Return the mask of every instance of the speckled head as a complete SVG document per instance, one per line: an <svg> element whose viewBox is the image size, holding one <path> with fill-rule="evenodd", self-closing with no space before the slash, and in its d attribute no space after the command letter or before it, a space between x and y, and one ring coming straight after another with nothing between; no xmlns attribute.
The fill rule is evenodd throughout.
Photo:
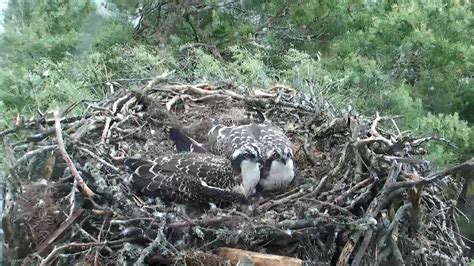
<svg viewBox="0 0 474 266"><path fill-rule="evenodd" d="M275 190L289 185L295 176L293 151L289 147L281 148L277 147L277 148L272 149L266 153L265 160L261 171L261 175L260 184L264 190Z"/></svg>
<svg viewBox="0 0 474 266"><path fill-rule="evenodd" d="M287 147L283 148L278 147L274 149L267 152L266 157L268 162L270 163L275 161L285 165L291 160L293 160L293 152L291 148Z"/></svg>

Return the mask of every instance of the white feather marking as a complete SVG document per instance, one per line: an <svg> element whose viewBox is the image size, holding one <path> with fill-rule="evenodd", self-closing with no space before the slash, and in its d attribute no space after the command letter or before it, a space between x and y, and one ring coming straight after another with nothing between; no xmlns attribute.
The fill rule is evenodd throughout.
<svg viewBox="0 0 474 266"><path fill-rule="evenodd" d="M140 168L145 166L146 165L142 165L138 167L137 167L134 172L134 174L140 175L139 174L139 172Z"/></svg>
<svg viewBox="0 0 474 266"><path fill-rule="evenodd" d="M214 131L218 125L213 125L215 126L212 126L210 130L208 132L208 136L212 135Z"/></svg>
<svg viewBox="0 0 474 266"><path fill-rule="evenodd" d="M265 190L272 190L280 188L289 184L293 180L294 176L294 164L292 159L289 159L286 164L284 164L278 161L273 161L267 178L260 180L260 183Z"/></svg>
<svg viewBox="0 0 474 266"><path fill-rule="evenodd" d="M144 166L142 165L138 167L137 167L133 173L129 175L129 176L125 181L126 183L131 184L133 183L133 176L135 175L140 176L139 173L139 169Z"/></svg>
<svg viewBox="0 0 474 266"><path fill-rule="evenodd" d="M156 163L154 163L149 169L149 171L151 174L156 176L158 174L154 172L154 168L156 165Z"/></svg>
<svg viewBox="0 0 474 266"><path fill-rule="evenodd" d="M242 185L244 189L244 194L247 196L252 194L255 193L256 187L256 186L259 182L260 178L260 164L256 162L247 160L245 160L241 162L241 163Z"/></svg>
<svg viewBox="0 0 474 266"><path fill-rule="evenodd" d="M229 191L227 190L222 188L211 186L209 186L206 182L201 179L201 185L208 188L213 189L224 191Z"/></svg>
<svg viewBox="0 0 474 266"><path fill-rule="evenodd" d="M234 158L234 159L240 155L243 151L242 149L236 149L232 154L232 158Z"/></svg>

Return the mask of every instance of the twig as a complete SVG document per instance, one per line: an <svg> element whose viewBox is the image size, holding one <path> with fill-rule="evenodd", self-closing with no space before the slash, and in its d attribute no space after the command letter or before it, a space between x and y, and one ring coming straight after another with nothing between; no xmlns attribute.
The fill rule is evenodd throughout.
<svg viewBox="0 0 474 266"><path fill-rule="evenodd" d="M306 200L307 200L326 207L339 211L341 213L350 217L354 217L356 216L347 210L341 207L331 203L317 200L318 199L304 197L301 199Z"/></svg>
<svg viewBox="0 0 474 266"><path fill-rule="evenodd" d="M70 209L68 217L71 217L74 213L75 207L75 193L77 188L77 183L76 179L74 179L73 184L73 186L69 195L70 199Z"/></svg>
<svg viewBox="0 0 474 266"><path fill-rule="evenodd" d="M405 189L413 187L417 185L427 185L437 181L441 179L446 176L450 175L462 170L471 168L471 170L474 166L474 158L471 159L462 163L441 171L431 174L426 178L415 181L407 181L397 182L391 185L389 189L390 192L399 189Z"/></svg>
<svg viewBox="0 0 474 266"><path fill-rule="evenodd" d="M408 211L412 208L412 204L411 203L407 203L399 208L396 213L390 225L387 230L386 230L384 235L379 242L379 245L382 246L385 244L383 242L390 238L392 234L395 229L399 224L401 219L405 214Z"/></svg>
<svg viewBox="0 0 474 266"><path fill-rule="evenodd" d="M99 157L99 156L95 154L91 151L83 147L79 147L78 149L86 153L97 160L104 165L109 168L113 170L114 172L119 173L121 172L120 169L112 165L103 159Z"/></svg>
<svg viewBox="0 0 474 266"><path fill-rule="evenodd" d="M341 195L337 197L334 201L337 204L343 200L345 198L351 195L358 190L363 187L364 187L370 183L373 179L372 178L368 178L360 182L354 186L350 189L345 192Z"/></svg>
<svg viewBox="0 0 474 266"><path fill-rule="evenodd" d="M216 94L214 95L206 95L199 98L189 98L194 102L211 102L211 101L215 102L219 102L230 101L232 97L225 95Z"/></svg>
<svg viewBox="0 0 474 266"><path fill-rule="evenodd" d="M155 84L156 84L161 81L168 79L169 76L175 73L175 71L169 71L171 72L166 72L160 75L155 77L154 79L150 80L146 86L144 87L142 91L145 93L151 90Z"/></svg>
<svg viewBox="0 0 474 266"><path fill-rule="evenodd" d="M177 95L172 98L172 99L167 102L165 106L166 106L167 111L171 111L173 105L175 105L178 101L182 99L182 96L181 95Z"/></svg>
<svg viewBox="0 0 474 266"><path fill-rule="evenodd" d="M144 217L142 218L135 218L127 220L118 220L116 219L110 220L110 224L113 225L126 225L137 222L142 221L151 221L156 220L153 218Z"/></svg>
<svg viewBox="0 0 474 266"><path fill-rule="evenodd" d="M401 165L396 163L392 163L392 166L381 193L374 199L372 201L367 209L366 216L365 214L366 219L374 219L379 212L389 201L387 199L391 192L387 190L392 184L396 182L398 176L401 170ZM358 266L361 262L372 239L373 233L373 229L368 229L364 236L363 240L356 253L353 260L351 265L356 265ZM353 243L356 246L359 239Z"/></svg>
<svg viewBox="0 0 474 266"><path fill-rule="evenodd" d="M115 101L114 102L112 106L112 115L115 115L117 111L118 107L118 106L121 102L126 100L130 98L130 94L126 94L126 95L119 98Z"/></svg>
<svg viewBox="0 0 474 266"><path fill-rule="evenodd" d="M95 238L86 231L81 227L77 224L75 226L84 237L91 241L98 243L100 242L99 240ZM113 252L112 249L111 249L107 246L105 246L104 249L110 254L114 253Z"/></svg>
<svg viewBox="0 0 474 266"><path fill-rule="evenodd" d="M236 217L234 216L223 216L225 217L220 217L213 219L206 220L200 221L189 221L173 223L168 225L167 227L171 229L183 228L184 227L204 226L209 226L207 225L226 223L224 222L233 221Z"/></svg>
<svg viewBox="0 0 474 266"><path fill-rule="evenodd" d="M383 119L387 119L384 117L380 117L378 112L376 112L376 117L373 121L370 131L369 131L371 135L379 139L385 143L389 146L392 146L393 144L392 142L384 137L378 133L377 129L378 123Z"/></svg>
<svg viewBox="0 0 474 266"><path fill-rule="evenodd" d="M368 208L368 216L375 217L378 213L378 212L390 202L392 198L400 193L400 190L397 189L393 190L393 186L397 183L396 181L399 176L401 169L401 164L393 162L390 171L381 192L371 203Z"/></svg>
<svg viewBox="0 0 474 266"><path fill-rule="evenodd" d="M91 108L95 110L103 111L108 113L108 114L113 116L114 114L109 108L101 106L94 105L90 105L90 109Z"/></svg>
<svg viewBox="0 0 474 266"><path fill-rule="evenodd" d="M315 228L331 227L341 229L345 229L353 227L355 224L359 224L360 221L353 221L350 219L335 219L331 217L318 217L316 218L294 219L289 219L281 221L275 224L278 228L295 230ZM289 234L285 232L286 236Z"/></svg>
<svg viewBox="0 0 474 266"><path fill-rule="evenodd" d="M39 119L30 119L30 122L24 124L23 126L17 127L0 132L0 138L2 138L6 136L7 135L12 134L20 130L25 129L29 129L34 128L38 125L37 120ZM65 123L69 123L74 122L83 118L83 116L69 116L71 117L66 117L61 119L61 122ZM54 119L47 119L42 122L49 125L53 125L55 121ZM87 115L86 118L88 117Z"/></svg>
<svg viewBox="0 0 474 266"><path fill-rule="evenodd" d="M410 143L413 147L417 147L419 146L425 142L429 141L434 140L446 143L447 144L451 147L456 149L459 148L455 145L449 140L445 138L439 137L424 137L426 138L422 138L411 141Z"/></svg>
<svg viewBox="0 0 474 266"><path fill-rule="evenodd" d="M0 132L0 137L2 138L7 135L12 134L16 132L17 132L18 128L12 128L14 129L10 129Z"/></svg>
<svg viewBox="0 0 474 266"><path fill-rule="evenodd" d="M328 181L334 177L343 167L345 163L347 160L347 151L349 147L349 143L347 143L344 147L340 158L338 163L336 167L331 170L319 183L317 187L315 189L311 194L312 196L317 197Z"/></svg>
<svg viewBox="0 0 474 266"><path fill-rule="evenodd" d="M369 197L372 192L373 187L377 184L374 181L373 183L369 185L363 193L358 196L353 200L348 208L350 209L354 209L356 205Z"/></svg>
<svg viewBox="0 0 474 266"><path fill-rule="evenodd" d="M68 217L61 225L58 229L51 233L49 237L44 240L37 246L36 250L39 255L44 256L51 248L53 244L63 237L71 232L72 225L77 223L84 218L85 209L80 208L75 210L73 214Z"/></svg>
<svg viewBox="0 0 474 266"><path fill-rule="evenodd" d="M31 151L30 151L26 153L21 157L16 162L12 168L14 170L22 163L32 157L35 156L43 154L45 152L57 149L58 147L58 145L46 145L48 146L43 146L38 148L38 149Z"/></svg>
<svg viewBox="0 0 474 266"><path fill-rule="evenodd" d="M260 205L258 209L262 211L265 211L273 207L287 203L302 196L306 194L306 192L304 191L300 191L296 193L295 193L281 199L277 200L271 200L261 205Z"/></svg>
<svg viewBox="0 0 474 266"><path fill-rule="evenodd" d="M376 142L381 142L389 146L391 146L392 145L390 141L383 137L375 137L373 136L371 137L357 141L355 144L356 149L357 148L360 148Z"/></svg>
<svg viewBox="0 0 474 266"><path fill-rule="evenodd" d="M106 120L103 131L101 138L101 142L99 143L104 144L106 143L106 138L107 138L110 126L110 124L112 120L110 117L107 117Z"/></svg>
<svg viewBox="0 0 474 266"><path fill-rule="evenodd" d="M87 197L91 197L95 195L95 194L87 185L83 180L67 153L65 149L64 142L62 135L60 122L59 117L59 111L55 111L54 114L56 123L55 124L57 140L59 148L59 150L64 160L68 166L77 182L77 185L82 189L82 193Z"/></svg>
<svg viewBox="0 0 474 266"><path fill-rule="evenodd" d="M364 239L362 243L354 257L353 261L352 261L351 265L358 266L361 262L370 243L372 239L373 231L374 230L370 229L365 233L364 238Z"/></svg>
<svg viewBox="0 0 474 266"><path fill-rule="evenodd" d="M303 151L313 166L314 166L318 165L316 160L312 154L310 154L308 144L309 143L305 140L304 144L302 145L303 149Z"/></svg>
<svg viewBox="0 0 474 266"><path fill-rule="evenodd" d="M73 248L87 248L99 246L103 246L107 244L107 242L103 242L99 243L95 242L81 243L72 242L74 243L69 243L59 247L55 247L53 251L42 261L41 262L40 266L44 266L48 265L61 253L66 250Z"/></svg>
<svg viewBox="0 0 474 266"><path fill-rule="evenodd" d="M407 157L392 156L388 155L383 155L382 158L387 161L392 162L390 161L395 161L412 164L422 164L427 163L426 161L419 159Z"/></svg>
<svg viewBox="0 0 474 266"><path fill-rule="evenodd" d="M399 140L402 136L402 134L399 128L394 119L395 118L392 118L390 119L395 128L397 132L397 137Z"/></svg>
<svg viewBox="0 0 474 266"><path fill-rule="evenodd" d="M121 113L123 114L131 108L128 107L137 101L137 97L132 97L125 102L120 110Z"/></svg>
<svg viewBox="0 0 474 266"><path fill-rule="evenodd" d="M137 258L137 263L140 265L144 265L145 263L145 258L157 248L161 247L165 247L164 246L166 242L166 238L161 231L158 231L158 233L156 237L151 244L147 247L143 249L138 259Z"/></svg>

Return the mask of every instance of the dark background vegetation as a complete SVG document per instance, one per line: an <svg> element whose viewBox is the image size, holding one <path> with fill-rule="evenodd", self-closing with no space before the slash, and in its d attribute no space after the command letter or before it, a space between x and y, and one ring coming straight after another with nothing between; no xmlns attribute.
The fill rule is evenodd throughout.
<svg viewBox="0 0 474 266"><path fill-rule="evenodd" d="M4 30L0 36L0 130L12 127L18 114L29 116L67 106L77 101L99 99L121 87L124 82L151 78L164 72L174 70L173 80L184 82L217 82L230 81L245 89L268 88L277 83L293 87L314 97L324 98L340 109L351 108L364 115L373 115L376 110L385 115L402 115L398 121L400 129L419 136L437 136L450 140L455 147L439 142L425 144L434 167L443 167L472 157L474 152L474 93L473 80L474 38L473 7L469 1L331 1L327 0L313 1L264 0L248 1L184 1L112 0L101 6L90 0L10 0L4 15ZM469 177L459 177L467 179L460 206L470 217L474 218L470 197L474 194L474 186L469 186ZM462 217L467 237L473 238L474 231Z"/></svg>

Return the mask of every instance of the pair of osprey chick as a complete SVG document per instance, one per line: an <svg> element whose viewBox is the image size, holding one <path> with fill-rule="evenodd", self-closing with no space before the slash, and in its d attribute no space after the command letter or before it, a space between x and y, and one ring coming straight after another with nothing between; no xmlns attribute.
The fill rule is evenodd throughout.
<svg viewBox="0 0 474 266"><path fill-rule="evenodd" d="M290 141L281 130L266 120L261 123L255 123L229 127L214 123L208 134L208 142L207 147L197 142L177 129L170 129L170 137L174 142L179 153L160 157L151 162L139 159L126 159L125 164L131 173L130 182L133 188L148 196L158 197L177 202L213 203L219 205L235 202L245 202L246 198L255 193L258 185L264 190L275 190L288 186L294 177L294 159Z"/></svg>

